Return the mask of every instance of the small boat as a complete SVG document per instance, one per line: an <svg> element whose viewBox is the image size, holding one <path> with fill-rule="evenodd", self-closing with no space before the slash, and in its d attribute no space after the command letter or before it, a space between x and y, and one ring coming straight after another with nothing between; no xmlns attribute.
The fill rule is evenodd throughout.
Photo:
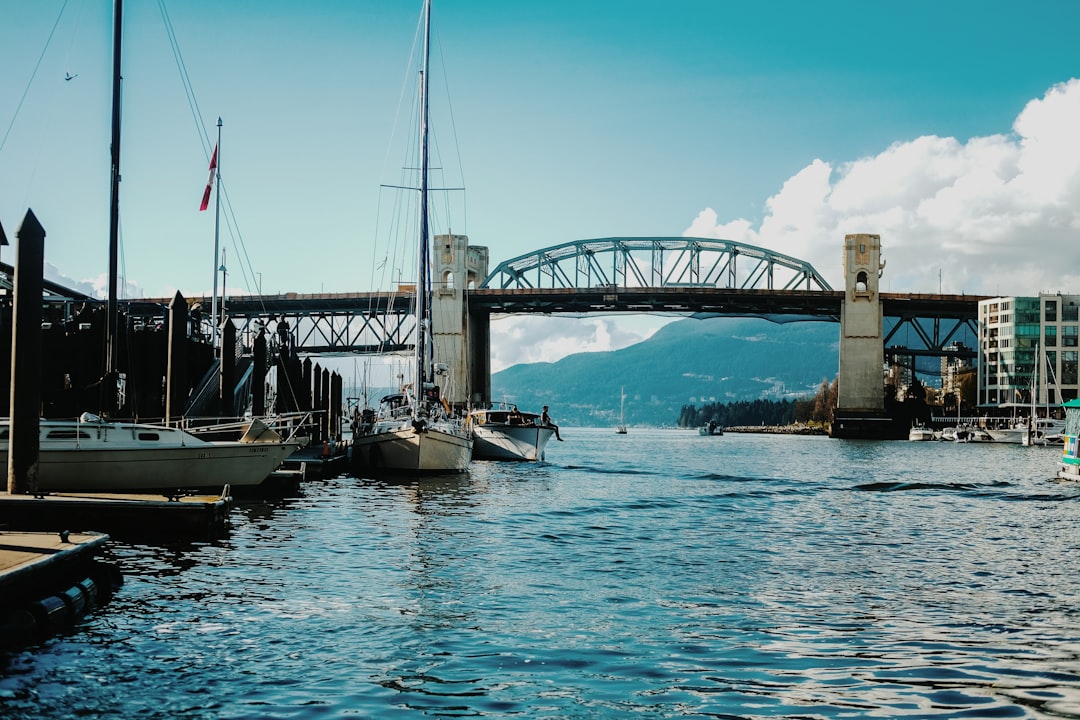
<svg viewBox="0 0 1080 720"><path fill-rule="evenodd" d="M627 429L624 418L624 408L626 396L623 386L620 391L621 397L619 422L616 428L616 434L627 434Z"/></svg>
<svg viewBox="0 0 1080 720"><path fill-rule="evenodd" d="M398 393L383 397L375 421L362 424L354 434L351 451L352 465L356 473L446 473L466 471L473 454L473 436L470 430L442 396L435 377L448 375L446 365L433 362L431 262L428 195L429 191L429 66L431 38L431 1L426 0L423 11L423 38L419 95L419 183L418 187L419 211L417 234L417 280L414 293L417 318L413 361L414 379Z"/></svg>
<svg viewBox="0 0 1080 720"><path fill-rule="evenodd" d="M508 460L535 461L544 459L544 448L554 433L554 428L542 425L539 413L520 412L515 404L497 403L488 408L472 410L466 418L473 432L473 460Z"/></svg>
<svg viewBox="0 0 1080 720"><path fill-rule="evenodd" d="M703 436L710 436L723 435L723 429L714 421L710 421L709 423L699 428L699 434Z"/></svg>
<svg viewBox="0 0 1080 720"><path fill-rule="evenodd" d="M1063 404L1066 415L1062 434L1063 442L1063 450L1060 467L1057 477L1064 480L1080 481L1080 399L1072 399Z"/></svg>
<svg viewBox="0 0 1080 720"><path fill-rule="evenodd" d="M300 441L288 441L259 421L253 419L240 440L210 441L201 439L179 428L143 423L107 421L85 412L80 418L72 420L40 420L37 492L192 492L200 490L220 491L226 485L236 488L252 488L262 484L283 461L300 447ZM9 419L0 419L0 451L7 458L10 434Z"/></svg>
<svg viewBox="0 0 1080 720"><path fill-rule="evenodd" d="M921 424L919 424L912 427L909 431L909 435L908 439L911 441L931 441L936 439L936 436L933 430Z"/></svg>
<svg viewBox="0 0 1080 720"><path fill-rule="evenodd" d="M1026 446L1040 446L1060 444L1064 441L1064 433L1066 421L1050 418L1036 418L1035 424L1022 437L1021 443Z"/></svg>

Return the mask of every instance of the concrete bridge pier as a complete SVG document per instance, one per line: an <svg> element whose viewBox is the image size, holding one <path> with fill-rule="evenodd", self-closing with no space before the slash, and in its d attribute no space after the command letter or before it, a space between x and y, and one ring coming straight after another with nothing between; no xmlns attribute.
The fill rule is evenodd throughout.
<svg viewBox="0 0 1080 720"><path fill-rule="evenodd" d="M436 275L433 279L432 316L433 353L435 363L447 365L447 374L434 378L447 402L456 407L466 407L473 393L471 379L477 377L478 368L470 368L470 359L473 365L482 365L486 378L490 343L485 343L482 351L470 346L473 339L472 324L466 299L466 290L478 287L488 275L489 249L482 246L469 246L467 236L449 234L435 236L433 248L435 256L433 266ZM487 336L487 321L485 316L481 336Z"/></svg>
<svg viewBox="0 0 1080 720"><path fill-rule="evenodd" d="M897 434L892 421L885 413L883 379L884 354L883 341L883 316L879 282L885 264L881 259L880 236L875 234L850 234L845 237L844 253L845 295L841 309L841 332L839 366L838 401L833 413L831 436L838 438L890 438Z"/></svg>

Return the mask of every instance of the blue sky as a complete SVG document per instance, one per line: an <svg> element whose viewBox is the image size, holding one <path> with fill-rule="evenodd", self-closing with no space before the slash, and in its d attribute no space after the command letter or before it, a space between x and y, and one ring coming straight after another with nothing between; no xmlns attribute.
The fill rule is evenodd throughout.
<svg viewBox="0 0 1080 720"><path fill-rule="evenodd" d="M615 1L512 3L483 0L435 0L436 54L453 108L453 127L435 108L439 149L459 157L469 210L451 228L490 248L493 264L540 247L591 237L692 234L744 241L807 259L836 285L845 232L879 232L889 263L883 285L898 290L949 292L992 293L1080 292L1080 104L1077 2L918 1L905 3ZM308 292L374 290L382 184L396 180L403 159L392 142L421 0L141 2L126 4L122 186L123 275L134 296L208 292L213 280L213 212L198 213L210 148L199 135L223 118L222 170L230 204L250 265L241 267L235 232L223 231L231 289ZM11 240L28 206L47 229L46 258L56 277L100 288L107 268L110 28L110 0L0 1L0 220ZM553 359L574 349L608 349L637 339L656 323L539 318L497 322L493 339L496 367L523 360ZM201 117L193 118L160 9L166 8Z"/></svg>

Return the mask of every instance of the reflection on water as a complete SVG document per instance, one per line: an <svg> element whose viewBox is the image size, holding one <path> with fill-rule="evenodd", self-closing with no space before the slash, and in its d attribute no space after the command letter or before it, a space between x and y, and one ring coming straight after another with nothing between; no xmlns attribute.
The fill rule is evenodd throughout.
<svg viewBox="0 0 1080 720"><path fill-rule="evenodd" d="M799 437L725 435L717 439L672 430L613 437L609 430L578 430L541 465L477 462L468 474L399 482L340 478L308 484L300 497L238 505L226 538L178 545L113 545L110 553L126 574L123 591L74 634L0 661L0 716L14 718L109 717L268 718L429 716L827 718L880 717L1080 717L1080 533L1075 529L1080 487L1052 482L1054 452L1039 448L923 443L863 443Z"/></svg>

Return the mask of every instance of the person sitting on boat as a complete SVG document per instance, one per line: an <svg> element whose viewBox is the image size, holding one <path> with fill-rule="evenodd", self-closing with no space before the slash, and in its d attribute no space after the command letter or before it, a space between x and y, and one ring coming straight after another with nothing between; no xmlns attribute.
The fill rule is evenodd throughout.
<svg viewBox="0 0 1080 720"><path fill-rule="evenodd" d="M540 415L541 426L545 427L549 427L553 429L557 440L562 441L559 431L559 426L552 422L548 412L548 405L543 406L541 416Z"/></svg>
<svg viewBox="0 0 1080 720"><path fill-rule="evenodd" d="M524 425L525 423L523 415L521 414L516 405L512 405L508 417L508 423L511 425Z"/></svg>

